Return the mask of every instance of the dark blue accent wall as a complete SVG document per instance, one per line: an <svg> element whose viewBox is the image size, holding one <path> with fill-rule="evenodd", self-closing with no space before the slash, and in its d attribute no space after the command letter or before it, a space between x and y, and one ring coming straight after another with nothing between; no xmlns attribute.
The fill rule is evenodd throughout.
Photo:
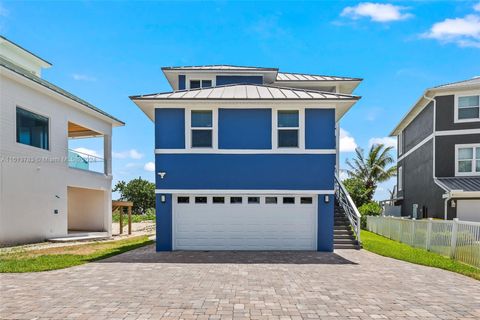
<svg viewBox="0 0 480 320"><path fill-rule="evenodd" d="M185 148L185 112L183 108L173 108L169 109L155 109L155 148L176 149L180 149Z"/></svg>
<svg viewBox="0 0 480 320"><path fill-rule="evenodd" d="M334 248L333 249L334 211L334 195L328 195L329 199L329 203L325 203L325 195L318 195L318 204L317 219L318 223L317 236L317 251L323 251L332 252Z"/></svg>
<svg viewBox="0 0 480 320"><path fill-rule="evenodd" d="M336 144L335 131L335 109L305 109L305 145L306 149L335 149Z"/></svg>
<svg viewBox="0 0 480 320"><path fill-rule="evenodd" d="M184 90L186 87L186 76L184 75L179 75L178 78L178 89L180 90Z"/></svg>
<svg viewBox="0 0 480 320"><path fill-rule="evenodd" d="M219 116L218 141L220 149L271 149L271 109L219 109Z"/></svg>
<svg viewBox="0 0 480 320"><path fill-rule="evenodd" d="M238 189L291 190L333 190L335 155L326 154L156 154L156 171L163 171L167 173L164 179L160 179L157 174L156 178L156 185L158 189Z"/></svg>
<svg viewBox="0 0 480 320"><path fill-rule="evenodd" d="M165 194L165 201L163 204L161 201L161 194L157 194L156 197L156 251L172 251L172 194Z"/></svg>
<svg viewBox="0 0 480 320"><path fill-rule="evenodd" d="M217 86L221 85L238 84L246 84L244 83L253 84L263 84L263 76L240 76L236 75L236 76L235 76L220 75L216 76L216 84Z"/></svg>

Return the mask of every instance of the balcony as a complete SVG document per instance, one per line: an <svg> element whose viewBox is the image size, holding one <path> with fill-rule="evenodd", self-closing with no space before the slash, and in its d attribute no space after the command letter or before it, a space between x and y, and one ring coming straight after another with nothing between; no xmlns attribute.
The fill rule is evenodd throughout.
<svg viewBox="0 0 480 320"><path fill-rule="evenodd" d="M70 168L105 174L109 176L110 169L111 149L110 136L85 127L76 123L68 122L68 165Z"/></svg>

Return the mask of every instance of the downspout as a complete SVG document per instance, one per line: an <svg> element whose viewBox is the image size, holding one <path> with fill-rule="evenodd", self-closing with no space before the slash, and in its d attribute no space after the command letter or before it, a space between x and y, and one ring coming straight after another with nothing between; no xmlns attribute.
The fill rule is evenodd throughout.
<svg viewBox="0 0 480 320"><path fill-rule="evenodd" d="M444 202L444 220L447 220L448 218L448 202L451 198L451 194L448 192L449 193L445 193L444 196L446 196Z"/></svg>

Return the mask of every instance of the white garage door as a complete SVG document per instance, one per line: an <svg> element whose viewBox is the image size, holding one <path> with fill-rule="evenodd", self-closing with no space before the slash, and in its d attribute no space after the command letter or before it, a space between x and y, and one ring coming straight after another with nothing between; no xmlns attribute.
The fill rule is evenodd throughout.
<svg viewBox="0 0 480 320"><path fill-rule="evenodd" d="M480 222L480 200L458 200L457 211L457 216L459 220L468 221Z"/></svg>
<svg viewBox="0 0 480 320"><path fill-rule="evenodd" d="M173 250L316 250L317 214L316 196L203 196L187 195L174 197L173 214Z"/></svg>

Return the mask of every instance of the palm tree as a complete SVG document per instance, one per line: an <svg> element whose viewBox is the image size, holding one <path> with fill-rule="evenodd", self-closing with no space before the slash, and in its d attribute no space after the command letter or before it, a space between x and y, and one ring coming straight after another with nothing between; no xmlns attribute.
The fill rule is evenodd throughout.
<svg viewBox="0 0 480 320"><path fill-rule="evenodd" d="M371 200L377 187L378 183L384 182L388 180L392 177L396 176L396 165L388 166L395 162L390 152L393 148L392 146L386 147L382 144L373 144L371 147L366 158L364 155L363 149L359 148L355 148L356 156L352 161L348 160L346 162L349 168L347 172L351 178L358 179L364 183L368 192L367 198Z"/></svg>

